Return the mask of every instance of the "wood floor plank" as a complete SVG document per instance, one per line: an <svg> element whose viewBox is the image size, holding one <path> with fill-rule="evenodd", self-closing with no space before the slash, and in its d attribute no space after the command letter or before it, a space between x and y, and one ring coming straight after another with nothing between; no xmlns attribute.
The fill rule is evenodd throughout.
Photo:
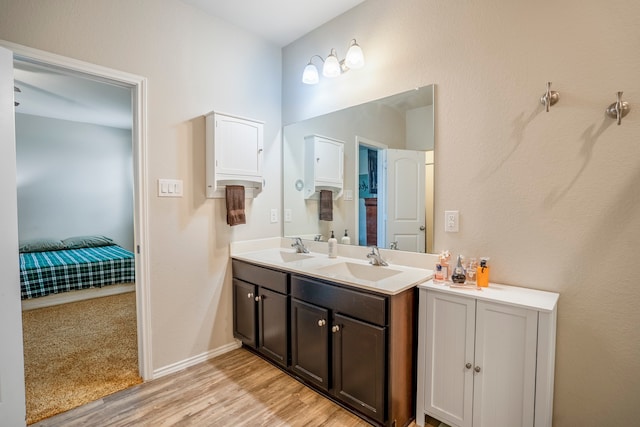
<svg viewBox="0 0 640 427"><path fill-rule="evenodd" d="M293 427L312 426L335 427L362 427L370 425L245 349L238 349L176 373L127 389L81 407L36 423L31 427L67 427L88 426L121 427L128 426L274 426Z"/></svg>

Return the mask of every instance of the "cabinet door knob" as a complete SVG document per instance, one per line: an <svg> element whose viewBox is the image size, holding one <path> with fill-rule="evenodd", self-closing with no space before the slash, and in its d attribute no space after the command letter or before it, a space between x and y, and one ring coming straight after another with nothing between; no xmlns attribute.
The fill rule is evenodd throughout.
<svg viewBox="0 0 640 427"><path fill-rule="evenodd" d="M252 293L248 293L247 296L247 298L251 299L252 297L253 299L254 294Z"/></svg>
<svg viewBox="0 0 640 427"><path fill-rule="evenodd" d="M481 369L479 366L476 366L474 369L475 372L478 373L482 370Z"/></svg>
<svg viewBox="0 0 640 427"><path fill-rule="evenodd" d="M340 326L338 325L334 325L332 328L332 332L335 333L339 332L340 330Z"/></svg>
<svg viewBox="0 0 640 427"><path fill-rule="evenodd" d="M259 302L261 300L261 296L256 296L255 299L256 302Z"/></svg>
<svg viewBox="0 0 640 427"><path fill-rule="evenodd" d="M472 368L472 364L470 363L466 363L466 365L465 365L467 369L471 369Z"/></svg>
<svg viewBox="0 0 640 427"><path fill-rule="evenodd" d="M325 319L322 319L318 320L318 325L319 327L323 327L326 323L326 320Z"/></svg>

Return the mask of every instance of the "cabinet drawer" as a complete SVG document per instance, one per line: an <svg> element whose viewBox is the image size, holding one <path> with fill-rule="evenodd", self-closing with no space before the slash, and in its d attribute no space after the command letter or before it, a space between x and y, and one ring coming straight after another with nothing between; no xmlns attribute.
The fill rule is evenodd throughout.
<svg viewBox="0 0 640 427"><path fill-rule="evenodd" d="M333 309L336 312L349 315L350 316L364 321L383 326L387 325L387 313L386 306L387 298L358 291L347 289L307 278L299 276L291 276L291 295L298 299L324 307Z"/></svg>
<svg viewBox="0 0 640 427"><path fill-rule="evenodd" d="M280 293L287 294L288 292L287 281L287 273L282 272L259 266L232 259L232 273L235 278L267 288Z"/></svg>

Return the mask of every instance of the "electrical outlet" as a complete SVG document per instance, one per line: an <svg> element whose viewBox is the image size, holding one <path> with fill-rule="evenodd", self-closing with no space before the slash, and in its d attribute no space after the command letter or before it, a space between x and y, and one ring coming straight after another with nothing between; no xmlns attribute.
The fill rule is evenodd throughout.
<svg viewBox="0 0 640 427"><path fill-rule="evenodd" d="M273 223L277 223L278 221L278 212L277 208L273 208L275 209L271 209L270 214L270 222Z"/></svg>
<svg viewBox="0 0 640 427"><path fill-rule="evenodd" d="M284 222L285 222L289 223L292 222L292 210L290 209L284 209Z"/></svg>
<svg viewBox="0 0 640 427"><path fill-rule="evenodd" d="M445 232L459 232L459 211L445 211Z"/></svg>

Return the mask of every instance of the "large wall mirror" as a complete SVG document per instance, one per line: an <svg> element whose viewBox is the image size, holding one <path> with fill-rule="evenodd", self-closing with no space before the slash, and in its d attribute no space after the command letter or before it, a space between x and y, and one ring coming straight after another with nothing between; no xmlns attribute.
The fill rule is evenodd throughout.
<svg viewBox="0 0 640 427"><path fill-rule="evenodd" d="M434 85L429 85L285 126L283 132L283 182L284 236L327 241L333 231L339 242L347 231L351 244L433 253L434 139ZM320 160L310 144L313 139L323 139L341 145L343 149L343 166L338 165L335 157L329 157L329 174L342 173L342 189L320 186L313 188L313 174L309 171ZM320 202L320 189L332 189L331 220L320 220L320 208L326 216L327 201Z"/></svg>

